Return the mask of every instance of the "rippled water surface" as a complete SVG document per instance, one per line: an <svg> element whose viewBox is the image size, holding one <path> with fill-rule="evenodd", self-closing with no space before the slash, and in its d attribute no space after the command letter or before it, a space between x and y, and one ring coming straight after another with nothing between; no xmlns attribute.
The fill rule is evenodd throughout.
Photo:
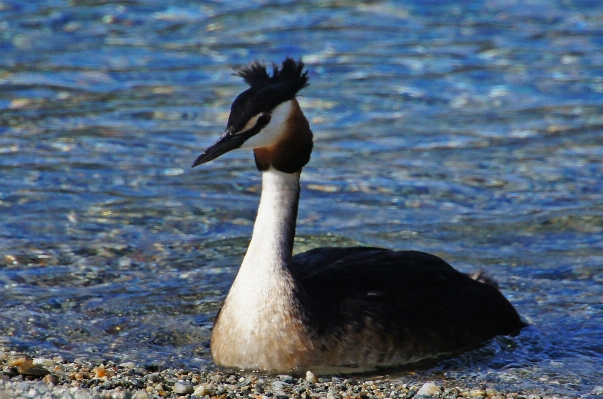
<svg viewBox="0 0 603 399"><path fill-rule="evenodd" d="M312 82L299 99L315 131L316 149L303 175L297 252L321 245L359 243L402 249L417 249L439 254L464 272L482 267L499 280L506 295L532 326L515 339L500 338L484 348L420 372L421 378L561 395L601 395L603 387L603 5L595 1L568 0L429 2L248 2L112 1L0 1L0 346L37 355L61 355L67 358L130 360L148 365L212 368L208 345L211 323L236 272L253 226L260 182L251 154L242 150L191 171L193 159L224 130L231 100L246 87L232 70L255 59L280 62L285 56L304 57ZM407 378L410 374L403 372L391 378Z"/></svg>

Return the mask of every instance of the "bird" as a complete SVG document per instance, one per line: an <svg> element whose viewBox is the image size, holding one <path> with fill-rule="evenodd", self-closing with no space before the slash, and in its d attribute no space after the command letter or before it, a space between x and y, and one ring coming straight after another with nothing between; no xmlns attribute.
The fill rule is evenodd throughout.
<svg viewBox="0 0 603 399"><path fill-rule="evenodd" d="M437 256L414 250L398 251L374 247L322 247L292 256L300 194L300 173L310 159L313 146L313 133L296 97L299 91L308 86L308 73L302 60L288 57L279 65L272 63L272 73L264 63L254 61L236 72L249 87L238 95L232 104L224 133L193 161L193 167L209 162L232 150L243 149L253 150L256 166L262 175L260 202L249 245L235 279L217 316L211 333L210 348L215 365L233 369L297 374L309 371L322 374L355 373L409 365L422 361L452 356L480 345L499 335L516 335L527 325L493 282L478 272L472 277L457 270Z"/></svg>

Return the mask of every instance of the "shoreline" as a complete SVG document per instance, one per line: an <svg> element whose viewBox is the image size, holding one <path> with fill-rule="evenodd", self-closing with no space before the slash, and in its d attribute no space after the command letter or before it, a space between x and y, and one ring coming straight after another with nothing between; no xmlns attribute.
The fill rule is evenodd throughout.
<svg viewBox="0 0 603 399"><path fill-rule="evenodd" d="M425 380L421 377L404 379L383 377L340 376L318 377L309 372L304 378L285 375L270 376L246 372L212 371L192 371L181 369L170 369L158 370L154 367L144 368L130 362L117 364L113 362L95 363L78 360L70 363L59 356L52 358L31 358L20 352L0 352L0 399L17 398L72 398L77 399L130 398L135 399L168 398L199 398L222 399L232 398L273 399L297 398L302 399L342 399L397 398L405 399L430 397L452 399L461 398L484 399L540 399L565 397L557 394L545 395L535 393L503 392L485 386L463 387L446 378Z"/></svg>

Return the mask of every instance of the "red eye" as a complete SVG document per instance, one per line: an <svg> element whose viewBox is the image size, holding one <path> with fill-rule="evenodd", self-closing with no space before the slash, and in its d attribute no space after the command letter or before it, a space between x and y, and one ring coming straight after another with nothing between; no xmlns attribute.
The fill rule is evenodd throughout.
<svg viewBox="0 0 603 399"><path fill-rule="evenodd" d="M262 127L267 125L271 120L271 115L269 114L263 114L258 117L256 124L262 126Z"/></svg>

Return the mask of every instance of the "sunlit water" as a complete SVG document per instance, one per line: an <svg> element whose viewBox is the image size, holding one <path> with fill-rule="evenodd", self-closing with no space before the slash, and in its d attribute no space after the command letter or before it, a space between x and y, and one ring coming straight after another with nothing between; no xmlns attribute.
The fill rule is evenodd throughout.
<svg viewBox="0 0 603 399"><path fill-rule="evenodd" d="M207 346L212 320L235 274L250 235L261 183L250 152L236 152L191 171L192 160L223 131L232 99L246 87L232 70L255 59L280 62L286 55L305 58L312 82L299 99L315 131L316 145L312 161L304 171L297 252L321 245L365 244L437 253L463 271L484 268L501 283L504 293L532 326L516 338L500 338L481 349L420 372L421 378L561 395L603 395L603 4L592 1L462 2L446 7L447 2L285 2L261 3L117 2L0 1L0 346L36 355L135 362L165 366L213 368ZM391 378L409 378L410 374L401 372Z"/></svg>

